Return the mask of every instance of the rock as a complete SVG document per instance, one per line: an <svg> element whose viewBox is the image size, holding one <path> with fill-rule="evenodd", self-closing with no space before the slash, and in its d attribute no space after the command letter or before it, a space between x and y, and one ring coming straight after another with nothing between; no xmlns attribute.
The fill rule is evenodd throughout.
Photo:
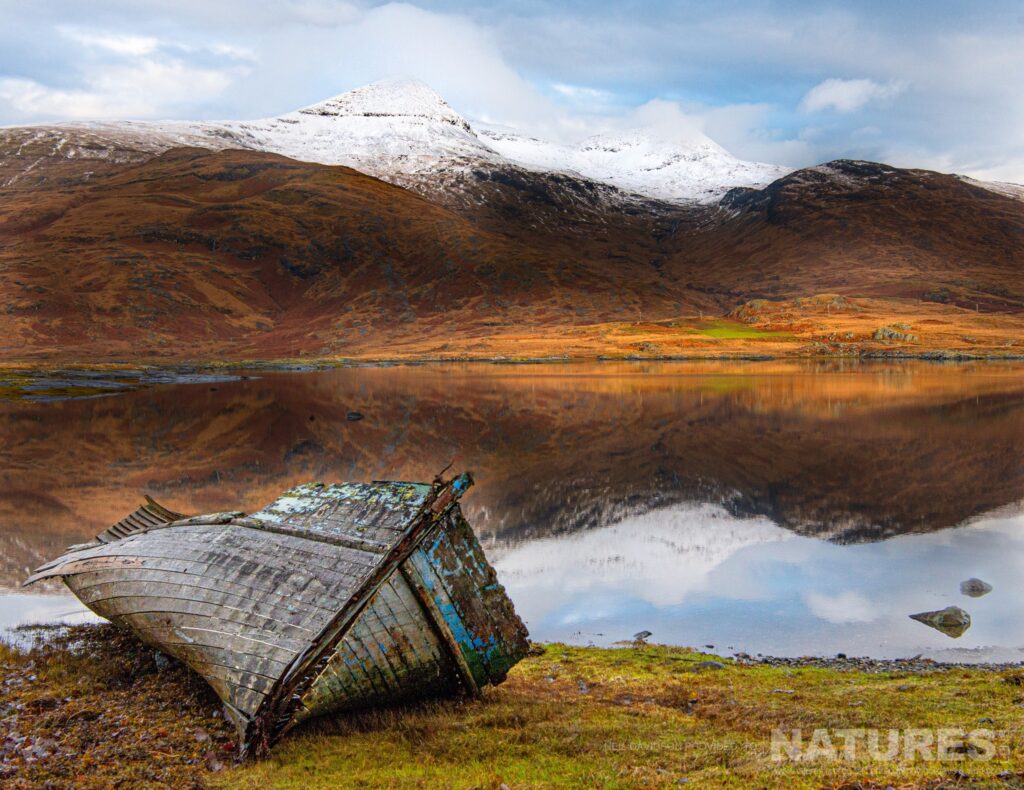
<svg viewBox="0 0 1024 790"><path fill-rule="evenodd" d="M647 630L643 630L633 635L633 639L637 641L643 641L647 639L652 636L652 632Z"/></svg>
<svg viewBox="0 0 1024 790"><path fill-rule="evenodd" d="M909 615L912 619L925 624L953 638L959 638L971 625L971 619L969 614L957 606L949 606L942 610L925 612Z"/></svg>
<svg viewBox="0 0 1024 790"><path fill-rule="evenodd" d="M358 421L363 419L364 415L357 411L348 411L345 418L349 421Z"/></svg>
<svg viewBox="0 0 1024 790"><path fill-rule="evenodd" d="M27 701L24 706L31 711L38 712L52 710L61 705L61 700L53 697L42 697L36 699Z"/></svg>
<svg viewBox="0 0 1024 790"><path fill-rule="evenodd" d="M699 662L694 665L694 670L718 670L725 669L726 665L722 662L714 660L707 660Z"/></svg>
<svg viewBox="0 0 1024 790"><path fill-rule="evenodd" d="M911 328L907 324L895 324L894 325L877 329L873 335L873 339L880 342L887 342L891 341L904 342L913 342L917 340L916 336L902 330Z"/></svg>
<svg viewBox="0 0 1024 790"><path fill-rule="evenodd" d="M225 766L223 762L215 752L211 751L206 751L203 756L207 769L212 772L218 772L224 769Z"/></svg>
<svg viewBox="0 0 1024 790"><path fill-rule="evenodd" d="M975 598L983 596L992 591L993 587L989 584L977 578L973 577L960 583L960 592L964 595Z"/></svg>
<svg viewBox="0 0 1024 790"><path fill-rule="evenodd" d="M57 749L58 745L56 741L46 737L35 740L30 750L31 757L38 759L44 759L50 756Z"/></svg>
<svg viewBox="0 0 1024 790"><path fill-rule="evenodd" d="M161 652L157 651L153 651L154 664L157 672L163 671L171 666L171 662L169 658Z"/></svg>

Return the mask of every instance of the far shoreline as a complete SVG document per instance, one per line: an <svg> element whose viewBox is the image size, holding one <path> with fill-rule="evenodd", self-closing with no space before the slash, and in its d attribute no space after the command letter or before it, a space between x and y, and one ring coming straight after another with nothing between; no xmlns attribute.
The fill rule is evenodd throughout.
<svg viewBox="0 0 1024 790"><path fill-rule="evenodd" d="M502 356L429 356L214 360L148 361L26 361L0 362L0 402L47 402L111 396L162 385L230 383L258 377L263 374L311 373L345 369L435 367L466 365L521 367L608 365L618 364L635 365L677 363L718 363L771 373L813 373L822 375L887 365L924 364L953 368L1023 363L1024 354L969 354L961 352L911 352L895 351L858 354L778 355L767 354L627 355L512 357ZM804 369L818 364L839 365L838 369L823 370ZM767 370L772 363L784 365L787 370ZM708 370L718 376L733 371Z"/></svg>

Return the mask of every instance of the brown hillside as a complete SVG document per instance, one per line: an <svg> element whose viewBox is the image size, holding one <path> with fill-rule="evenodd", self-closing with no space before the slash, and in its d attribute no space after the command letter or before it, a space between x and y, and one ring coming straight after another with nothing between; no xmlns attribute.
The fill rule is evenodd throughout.
<svg viewBox="0 0 1024 790"><path fill-rule="evenodd" d="M681 248L669 266L682 282L703 290L724 302L757 298L783 299L820 293L921 300L993 312L1024 311L1024 203L953 176L918 170L902 170L874 163L839 161L790 174L761 190L733 190L723 199L722 210L732 215L710 227L689 228L681 233Z"/></svg>
<svg viewBox="0 0 1024 790"><path fill-rule="evenodd" d="M761 190L733 190L719 206L685 208L632 199L579 178L517 170L471 171L443 184L444 204L345 168L302 163L262 152L176 149L150 159L145 151L127 152L122 161L78 160L47 156L5 165L19 176L0 190L0 361L70 362L368 357L674 355L861 353L1015 354L1024 349L1024 203L948 175L844 161L796 172Z"/></svg>
<svg viewBox="0 0 1024 790"><path fill-rule="evenodd" d="M511 232L496 233L493 207L486 219L475 222L403 189L344 168L301 163L271 154L180 149L78 184L57 180L0 192L0 263L5 273L0 289L5 305L2 357L93 359L278 357L383 353L394 340L414 338L442 348L447 339L499 332L506 326L558 327L566 324L617 320L645 310L672 315L692 299L647 263L655 248L650 219L624 219L610 231L582 214L576 227L561 236L532 228L526 220L510 223Z"/></svg>

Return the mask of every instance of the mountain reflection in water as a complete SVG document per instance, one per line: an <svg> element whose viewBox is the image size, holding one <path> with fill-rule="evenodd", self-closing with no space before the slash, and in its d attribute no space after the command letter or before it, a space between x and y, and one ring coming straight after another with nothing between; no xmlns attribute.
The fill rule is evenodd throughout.
<svg viewBox="0 0 1024 790"><path fill-rule="evenodd" d="M537 638L613 641L645 628L662 641L780 652L891 653L914 647L1024 646L1013 588L995 578L1024 560L1017 506L1024 498L1024 365L804 365L785 363L602 363L594 364L507 366L477 364L345 369L318 373L260 374L257 379L215 384L168 385L96 399L50 403L0 403L0 585L12 591L35 565L120 519L148 493L175 510L198 513L230 509L255 510L292 484L309 480L430 479L445 465L473 470L478 482L463 504ZM955 643L906 618L907 613L950 604L959 603L975 617L971 630ZM996 586L986 599L961 598L958 583L974 574ZM366 418L348 422L349 410Z"/></svg>

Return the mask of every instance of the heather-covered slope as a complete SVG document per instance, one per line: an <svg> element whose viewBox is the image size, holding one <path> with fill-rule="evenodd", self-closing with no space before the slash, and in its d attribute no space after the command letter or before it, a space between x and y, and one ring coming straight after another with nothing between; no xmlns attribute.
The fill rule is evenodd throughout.
<svg viewBox="0 0 1024 790"><path fill-rule="evenodd" d="M920 300L987 311L1024 311L1024 202L953 176L922 170L906 170L875 163L841 160L790 174L761 190L732 190L720 205L729 216L712 227L689 230L670 269L682 278L690 271L699 272L699 286L711 293L743 297L787 298L821 292Z"/></svg>
<svg viewBox="0 0 1024 790"><path fill-rule="evenodd" d="M949 175L841 161L791 174L762 190L733 190L719 206L682 207L656 202L611 203L603 186L570 176L481 167L463 175L473 187L447 206L346 168L303 163L263 152L173 149L141 163L101 163L43 158L37 168L0 191L1 361L66 362L323 358L657 355L777 355L818 353L1020 354L1024 342L1024 202Z"/></svg>
<svg viewBox="0 0 1024 790"><path fill-rule="evenodd" d="M274 358L308 355L385 354L394 342L415 340L421 348L443 349L446 340L499 332L509 326L555 327L575 321L608 321L648 309L662 314L689 299L650 264L656 245L649 219L624 217L609 228L562 208L551 198L550 213L564 216L557 234L534 227L545 211L522 217L513 203L497 214L492 206L475 222L409 192L345 168L308 164L256 152L177 149L149 161L66 186L53 180L0 192L0 294L5 302L0 358L100 360Z"/></svg>

